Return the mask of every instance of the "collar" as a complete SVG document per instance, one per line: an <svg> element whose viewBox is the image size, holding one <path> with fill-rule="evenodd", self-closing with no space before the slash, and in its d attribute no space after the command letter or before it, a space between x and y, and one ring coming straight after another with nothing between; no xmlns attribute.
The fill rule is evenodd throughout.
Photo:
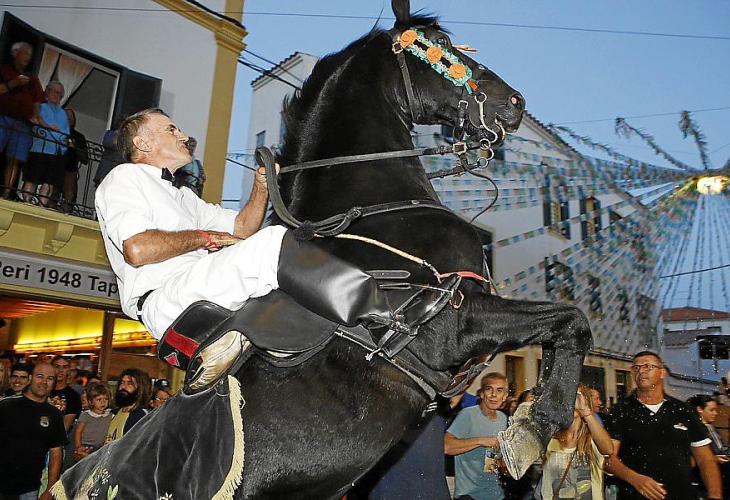
<svg viewBox="0 0 730 500"><path fill-rule="evenodd" d="M166 183L174 187L178 187L173 184L174 177L172 173L166 168L162 168L155 166L143 163L137 163L136 165L149 174L154 177L160 179Z"/></svg>

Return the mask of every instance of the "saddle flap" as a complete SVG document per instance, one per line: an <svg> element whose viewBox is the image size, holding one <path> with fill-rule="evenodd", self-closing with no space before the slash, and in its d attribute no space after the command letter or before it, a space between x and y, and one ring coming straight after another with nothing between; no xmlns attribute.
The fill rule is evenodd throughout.
<svg viewBox="0 0 730 500"><path fill-rule="evenodd" d="M310 311L299 304L287 294L278 289L264 296L249 300L221 326L227 330L236 330L242 332L258 349L287 353L298 353L316 348L331 338L338 327L337 323L328 320Z"/></svg>

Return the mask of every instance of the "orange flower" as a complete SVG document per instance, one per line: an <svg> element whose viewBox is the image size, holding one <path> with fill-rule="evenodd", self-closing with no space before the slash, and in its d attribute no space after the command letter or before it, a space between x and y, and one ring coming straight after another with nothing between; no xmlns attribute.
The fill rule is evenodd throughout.
<svg viewBox="0 0 730 500"><path fill-rule="evenodd" d="M443 52L440 48L433 46L427 49L426 53L427 59L432 63L436 63L442 58Z"/></svg>
<svg viewBox="0 0 730 500"><path fill-rule="evenodd" d="M401 44L404 48L412 44L416 40L417 36L416 31L412 30L407 30L401 34L400 38Z"/></svg>
<svg viewBox="0 0 730 500"><path fill-rule="evenodd" d="M457 79L463 78L466 74L466 70L463 64L452 64L449 68L448 73L452 78Z"/></svg>

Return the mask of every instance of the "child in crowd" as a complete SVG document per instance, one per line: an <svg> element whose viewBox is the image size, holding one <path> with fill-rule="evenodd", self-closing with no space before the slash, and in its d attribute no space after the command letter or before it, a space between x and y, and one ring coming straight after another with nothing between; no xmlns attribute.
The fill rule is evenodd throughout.
<svg viewBox="0 0 730 500"><path fill-rule="evenodd" d="M603 500L603 468L604 455L610 455L613 451L613 445L610 437L596 418L593 406L590 388L580 383L575 403L574 418L571 424L557 433L549 442L543 463L543 474L535 492L535 498L542 500L562 499Z"/></svg>
<svg viewBox="0 0 730 500"><path fill-rule="evenodd" d="M110 392L106 385L102 384L90 384L85 391L89 407L90 408L82 412L79 418L74 438L74 443L75 449L74 456L77 461L100 448L104 444L106 435L113 416L109 408L109 404L111 396Z"/></svg>

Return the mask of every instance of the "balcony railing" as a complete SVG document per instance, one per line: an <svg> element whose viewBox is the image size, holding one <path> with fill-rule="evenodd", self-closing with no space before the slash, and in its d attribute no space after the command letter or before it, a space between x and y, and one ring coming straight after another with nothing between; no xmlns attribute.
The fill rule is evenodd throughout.
<svg viewBox="0 0 730 500"><path fill-rule="evenodd" d="M29 203L95 221L96 215L94 204L95 185L93 181L104 153L104 148L101 144L87 140L82 144L75 144L74 137L40 126L35 125L31 127L30 140L41 141L41 151L45 154L59 157L53 168L64 169L61 185L54 185L49 197L40 193L40 186L36 186L36 190L32 192L22 189L25 179L29 161L33 161L33 154L29 153L28 161L21 163L16 181L10 186L5 185L9 162L7 157L0 157L4 174L2 178L3 197L13 201ZM87 163L78 162L78 171L68 171L67 166L72 148L82 152L85 147ZM74 190L63 189L75 182L75 199L65 199ZM85 155L77 153L77 160ZM17 130L16 133L28 134Z"/></svg>

